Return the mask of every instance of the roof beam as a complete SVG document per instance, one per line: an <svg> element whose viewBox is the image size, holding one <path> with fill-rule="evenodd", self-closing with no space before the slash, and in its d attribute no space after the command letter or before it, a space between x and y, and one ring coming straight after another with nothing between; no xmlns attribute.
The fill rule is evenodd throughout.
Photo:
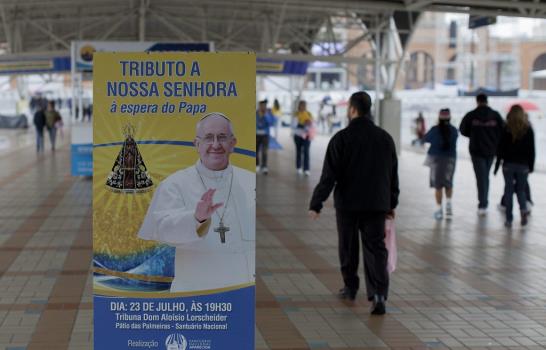
<svg viewBox="0 0 546 350"><path fill-rule="evenodd" d="M539 13L545 10L546 3L542 2L482 0L443 0L439 1L421 0L404 1L370 0L340 0L336 1L324 0L238 0L227 2L223 0L205 0L206 4L215 8L225 8L231 10L237 7L244 10L269 8L274 9L278 8L285 3L288 10L304 10L308 12L322 12L345 11L349 9L353 11L369 12L400 11L408 10L408 6L413 6L421 10L437 11L442 8L454 12L472 13L476 11L486 10L495 12L499 8L501 13L512 16L518 16L520 8L524 8L527 16L536 16L535 11ZM86 8L111 8L113 4L121 4L118 8L123 8L125 1L114 2L107 0L50 0L46 2L11 0L2 0L3 5L8 9L12 9L16 7L26 10L31 9L35 12L54 11L58 13L60 9L78 6ZM173 2L165 1L158 1L153 5L179 8L183 5L186 9L204 6L202 1L197 3L193 0L178 0Z"/></svg>
<svg viewBox="0 0 546 350"><path fill-rule="evenodd" d="M434 2L434 0L415 0L407 2L406 3L406 9L409 11L416 11L420 10Z"/></svg>
<svg viewBox="0 0 546 350"><path fill-rule="evenodd" d="M146 16L147 8L148 10L150 4L149 0L140 0L139 12L138 40L142 42L145 41L146 35Z"/></svg>
<svg viewBox="0 0 546 350"><path fill-rule="evenodd" d="M372 33L368 31L366 31L366 32L354 39L347 43L344 49L340 54L343 55L347 53L355 47L362 42L371 38Z"/></svg>
<svg viewBox="0 0 546 350"><path fill-rule="evenodd" d="M371 64L375 63L376 59L363 57L348 57L339 55L323 56L319 56L304 54L287 54L265 53L257 53L257 58L262 58L280 60L288 60L295 61L312 62L319 61L323 62L344 63L360 64L362 65L367 64ZM382 64L389 65L398 63L396 60L387 61L389 60L380 60Z"/></svg>
<svg viewBox="0 0 546 350"><path fill-rule="evenodd" d="M285 18L286 10L286 0L285 0L282 5L280 11L272 39L271 46L274 50L278 42Z"/></svg>
<svg viewBox="0 0 546 350"><path fill-rule="evenodd" d="M127 15L123 15L114 19L114 24L105 32L97 39L100 40L105 40L109 38L116 30L118 30L121 25L125 24L126 21L132 17L133 16Z"/></svg>
<svg viewBox="0 0 546 350"><path fill-rule="evenodd" d="M152 16L158 20L172 32L181 40L191 41L195 40L185 32L181 30L168 19L164 17L160 14L155 11L150 9L149 11Z"/></svg>
<svg viewBox="0 0 546 350"><path fill-rule="evenodd" d="M208 29L207 9L207 6L202 6L201 9L203 16L201 19L201 39L203 42L207 41L208 35L207 29Z"/></svg>
<svg viewBox="0 0 546 350"><path fill-rule="evenodd" d="M79 28L79 33L70 32L59 37L65 41L71 38L75 38L79 40L82 40L83 33L88 30L93 29L93 28L102 26L106 23L112 19L108 18L103 18L102 20L93 22L86 25ZM33 51L38 51L45 50L49 43L46 43L35 47Z"/></svg>
<svg viewBox="0 0 546 350"><path fill-rule="evenodd" d="M4 35L6 39L7 45L8 43L9 52L13 52L13 34L11 26L11 21L9 21L6 15L5 9L4 6L0 5L0 13L2 21L3 28L4 30Z"/></svg>
<svg viewBox="0 0 546 350"><path fill-rule="evenodd" d="M27 19L25 22L30 25L42 32L52 39L53 41L57 42L67 49L70 49L70 44L55 34L51 31L36 23L31 20Z"/></svg>
<svg viewBox="0 0 546 350"><path fill-rule="evenodd" d="M219 46L225 45L228 43L233 42L233 39L244 31L253 24L251 23L253 22L246 22L248 23L244 24L236 30L230 33L220 42ZM252 51L254 51L254 50L247 47L246 49L248 49Z"/></svg>

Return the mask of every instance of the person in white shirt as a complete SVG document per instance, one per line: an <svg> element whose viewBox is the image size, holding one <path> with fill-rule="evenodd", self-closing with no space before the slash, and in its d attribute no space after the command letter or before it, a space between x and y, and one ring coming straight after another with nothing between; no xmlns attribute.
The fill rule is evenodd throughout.
<svg viewBox="0 0 546 350"><path fill-rule="evenodd" d="M231 121L222 113L209 113L197 123L194 143L200 158L194 165L174 173L165 179L156 190L138 235L141 239L158 241L176 247L175 264L175 275L171 287L171 292L214 290L255 283L255 174L230 164L229 159L237 142Z"/></svg>

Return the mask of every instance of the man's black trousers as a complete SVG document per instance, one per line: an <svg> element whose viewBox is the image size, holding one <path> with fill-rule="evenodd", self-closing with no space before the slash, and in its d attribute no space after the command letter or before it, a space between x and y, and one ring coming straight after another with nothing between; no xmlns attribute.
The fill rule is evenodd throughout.
<svg viewBox="0 0 546 350"><path fill-rule="evenodd" d="M385 212L364 212L344 211L337 209L336 213L339 243L339 255L342 275L344 280L345 286L354 291L359 290L359 280L358 273L360 240L362 242L364 267L367 294L368 300L373 300L374 294L382 295L387 298L389 283L389 276L387 270L387 265L388 253L385 244Z"/></svg>

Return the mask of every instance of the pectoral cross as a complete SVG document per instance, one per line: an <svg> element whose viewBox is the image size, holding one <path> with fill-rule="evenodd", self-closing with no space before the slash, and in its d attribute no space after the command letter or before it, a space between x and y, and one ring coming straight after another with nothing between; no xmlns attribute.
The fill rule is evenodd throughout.
<svg viewBox="0 0 546 350"><path fill-rule="evenodd" d="M225 243L225 233L231 230L230 229L230 228L224 225L222 220L221 219L218 227L214 229L214 233L215 232L219 233L221 241L221 243Z"/></svg>

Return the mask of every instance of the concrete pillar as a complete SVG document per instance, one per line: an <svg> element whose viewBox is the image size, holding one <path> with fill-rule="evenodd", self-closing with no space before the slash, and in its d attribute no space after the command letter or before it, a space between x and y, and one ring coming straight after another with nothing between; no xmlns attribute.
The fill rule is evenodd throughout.
<svg viewBox="0 0 546 350"><path fill-rule="evenodd" d="M400 154L401 148L401 100L391 97L387 97L380 100L379 109L380 110L379 117L379 126L388 132L392 137L394 141L396 148L398 154Z"/></svg>

